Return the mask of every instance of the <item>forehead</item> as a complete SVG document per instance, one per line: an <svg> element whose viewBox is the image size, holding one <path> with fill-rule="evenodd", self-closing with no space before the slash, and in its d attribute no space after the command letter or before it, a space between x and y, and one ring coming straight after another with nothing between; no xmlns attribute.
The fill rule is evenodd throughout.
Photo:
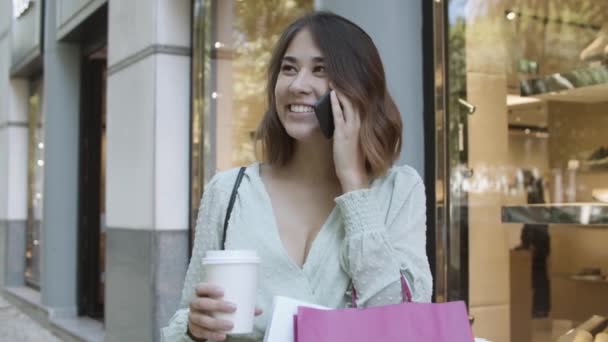
<svg viewBox="0 0 608 342"><path fill-rule="evenodd" d="M312 35L308 29L302 29L296 34L288 46L285 53L284 57L292 57L300 61L304 61L317 59L324 56L315 42Z"/></svg>

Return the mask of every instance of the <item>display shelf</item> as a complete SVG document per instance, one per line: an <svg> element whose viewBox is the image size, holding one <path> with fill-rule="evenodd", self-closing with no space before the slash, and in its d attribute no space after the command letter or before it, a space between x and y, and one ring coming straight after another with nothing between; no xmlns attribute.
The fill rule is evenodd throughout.
<svg viewBox="0 0 608 342"><path fill-rule="evenodd" d="M553 95L557 93L565 94L571 92L575 92L580 89L588 87L599 86L608 84L608 66L604 65L600 65L577 69L562 73L557 73L538 78L524 80L520 81L520 90L521 96L529 96L542 97L545 95Z"/></svg>
<svg viewBox="0 0 608 342"><path fill-rule="evenodd" d="M535 204L516 206L506 206L502 207L502 223L508 223L539 224L557 224L580 225L590 225L608 228L608 203L591 202L593 203L573 203L551 204Z"/></svg>
<svg viewBox="0 0 608 342"><path fill-rule="evenodd" d="M608 278L605 277L607 276L601 275L586 275L572 274L561 273L552 275L560 278L578 282L597 283L599 283L608 285Z"/></svg>

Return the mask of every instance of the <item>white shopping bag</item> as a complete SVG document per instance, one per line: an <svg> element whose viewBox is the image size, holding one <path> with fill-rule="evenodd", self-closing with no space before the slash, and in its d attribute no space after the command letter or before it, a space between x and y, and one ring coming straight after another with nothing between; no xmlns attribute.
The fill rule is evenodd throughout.
<svg viewBox="0 0 608 342"><path fill-rule="evenodd" d="M281 296L275 296L273 300L273 308L272 317L265 333L264 342L294 342L294 317L297 313L299 307L307 307L319 309L331 309L329 308Z"/></svg>

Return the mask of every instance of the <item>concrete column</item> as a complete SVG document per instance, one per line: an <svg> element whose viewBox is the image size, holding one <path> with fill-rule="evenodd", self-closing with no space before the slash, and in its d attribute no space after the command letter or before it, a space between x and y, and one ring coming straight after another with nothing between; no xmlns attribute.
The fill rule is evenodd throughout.
<svg viewBox="0 0 608 342"><path fill-rule="evenodd" d="M45 141L44 202L42 230L41 275L42 303L49 308L50 315L75 315L77 306L77 230L78 198L79 107L80 67L80 53L79 46L56 41L56 0L45 1L44 44L43 110L46 116L44 131Z"/></svg>
<svg viewBox="0 0 608 342"><path fill-rule="evenodd" d="M131 1L112 1L109 6L109 34L107 138L107 190L106 194L107 226L106 297L106 341L156 341L160 339L160 328L166 325L178 306L188 260L190 87L190 63L191 1L135 0Z"/></svg>
<svg viewBox="0 0 608 342"><path fill-rule="evenodd" d="M422 2L418 0L388 0L377 2L365 0L315 0L315 9L332 11L351 20L360 26L371 36L379 51L383 61L389 90L401 112L402 118L404 124L402 153L398 163L406 163L413 167L423 176L424 172L424 141L423 118L422 45Z"/></svg>
<svg viewBox="0 0 608 342"><path fill-rule="evenodd" d="M28 101L28 81L21 79L10 79L9 73L10 67L10 40L9 35L4 35L0 40L0 285L9 286L19 286L24 284L25 256L25 232L27 213L26 198L27 182L27 148L28 126L27 119Z"/></svg>

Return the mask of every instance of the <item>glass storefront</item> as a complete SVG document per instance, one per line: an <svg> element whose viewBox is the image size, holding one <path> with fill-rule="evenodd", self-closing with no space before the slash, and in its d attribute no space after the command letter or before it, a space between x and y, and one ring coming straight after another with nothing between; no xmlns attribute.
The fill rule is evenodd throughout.
<svg viewBox="0 0 608 342"><path fill-rule="evenodd" d="M40 288L40 272L41 232L43 208L44 150L44 138L43 134L44 120L44 115L42 109L42 79L36 79L30 83L30 93L28 101L28 171L26 237L25 274L25 280L28 285L36 288Z"/></svg>
<svg viewBox="0 0 608 342"><path fill-rule="evenodd" d="M194 226L203 187L217 171L248 164L255 160L254 143L253 139L254 133L267 107L265 94L266 80L266 69L272 49L283 29L295 18L313 8L313 0L275 0L253 1L215 0L197 0L194 5L193 75L192 138L192 160L191 221Z"/></svg>
<svg viewBox="0 0 608 342"><path fill-rule="evenodd" d="M438 300L466 299L475 321L475 335L494 341L552 341L595 315L608 315L608 165L608 4L604 1L450 0L445 3L435 1L437 114L437 204L444 240L437 248L443 266L439 275Z"/></svg>

